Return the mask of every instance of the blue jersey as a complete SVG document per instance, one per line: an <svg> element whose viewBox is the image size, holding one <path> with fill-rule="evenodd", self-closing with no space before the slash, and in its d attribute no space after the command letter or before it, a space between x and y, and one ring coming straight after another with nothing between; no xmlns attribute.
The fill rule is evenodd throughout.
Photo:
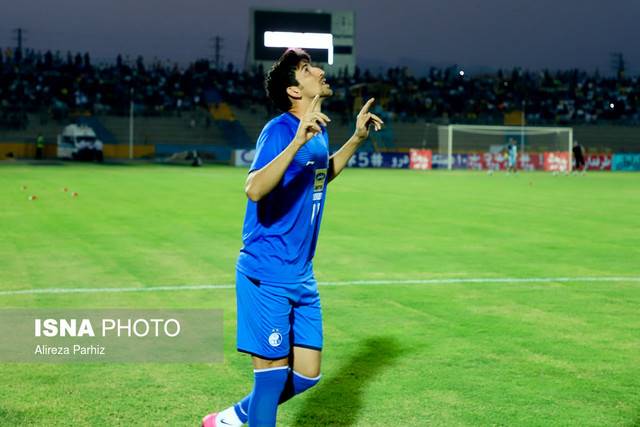
<svg viewBox="0 0 640 427"><path fill-rule="evenodd" d="M327 133L324 127L322 133L315 136L301 147L286 170L282 179L272 191L257 203L250 200L247 203L242 235L243 245L237 263L237 269L248 277L266 281L281 283L301 283L313 277L312 265L324 206L329 158ZM281 153L293 140L300 121L291 113L285 113L268 122L258 138L255 156L250 171L261 169Z"/></svg>

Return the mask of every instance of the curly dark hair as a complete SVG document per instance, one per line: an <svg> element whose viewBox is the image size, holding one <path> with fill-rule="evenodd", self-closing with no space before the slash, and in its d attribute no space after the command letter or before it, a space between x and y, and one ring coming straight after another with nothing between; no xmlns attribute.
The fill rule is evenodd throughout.
<svg viewBox="0 0 640 427"><path fill-rule="evenodd" d="M288 111L293 106L285 89L291 86L295 86L299 84L295 77L295 72L298 65L302 60L311 61L310 55L302 49L295 48L291 48L286 50L283 54L273 65L267 74L265 81L265 85L267 96L275 105L280 110L284 112Z"/></svg>

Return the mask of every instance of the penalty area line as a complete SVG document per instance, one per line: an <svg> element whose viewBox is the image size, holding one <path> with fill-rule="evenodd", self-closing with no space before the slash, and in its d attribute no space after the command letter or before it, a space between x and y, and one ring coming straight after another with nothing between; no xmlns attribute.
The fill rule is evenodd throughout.
<svg viewBox="0 0 640 427"><path fill-rule="evenodd" d="M447 284L494 283L565 283L588 282L621 282L625 281L640 282L640 277L634 276L627 277L621 276L608 277L604 276L594 276L590 277L541 277L519 278L452 278L430 279L410 279L402 280L398 279L378 280L330 281L318 282L318 286L370 286L393 285L414 285ZM231 284L207 285L160 286L144 287L80 288L54 288L32 289L20 289L0 291L0 296L46 294L102 293L149 292L184 291L216 290L221 289L234 289L235 285Z"/></svg>

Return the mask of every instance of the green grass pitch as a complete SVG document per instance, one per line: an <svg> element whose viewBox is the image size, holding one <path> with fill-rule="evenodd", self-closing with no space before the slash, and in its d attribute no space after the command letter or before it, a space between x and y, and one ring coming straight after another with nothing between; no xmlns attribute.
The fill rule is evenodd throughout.
<svg viewBox="0 0 640 427"><path fill-rule="evenodd" d="M279 426L640 426L640 174L594 173L583 176L556 176L540 173L501 174L350 169L330 184L315 265L319 282L389 280L397 283L372 286L321 286L325 331L323 379L318 386L279 408ZM18 289L172 286L233 283L245 203L242 189L246 170L227 167L107 166L31 166L18 164L0 167L0 292ZM253 381L249 357L235 353L235 299L233 289L175 291L0 295L0 308L223 308L225 321L225 362L218 364L0 364L0 425L98 426L197 425L204 414L228 406L248 393ZM479 282L401 284L415 279L564 278L626 277L621 281Z"/></svg>

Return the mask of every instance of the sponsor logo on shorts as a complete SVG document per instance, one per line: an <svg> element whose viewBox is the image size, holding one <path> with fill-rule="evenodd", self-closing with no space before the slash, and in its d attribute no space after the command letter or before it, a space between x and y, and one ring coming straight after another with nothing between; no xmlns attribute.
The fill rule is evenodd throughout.
<svg viewBox="0 0 640 427"><path fill-rule="evenodd" d="M268 339L269 340L269 344L273 347L278 347L282 342L282 335L277 331L279 330L273 330L271 334Z"/></svg>

